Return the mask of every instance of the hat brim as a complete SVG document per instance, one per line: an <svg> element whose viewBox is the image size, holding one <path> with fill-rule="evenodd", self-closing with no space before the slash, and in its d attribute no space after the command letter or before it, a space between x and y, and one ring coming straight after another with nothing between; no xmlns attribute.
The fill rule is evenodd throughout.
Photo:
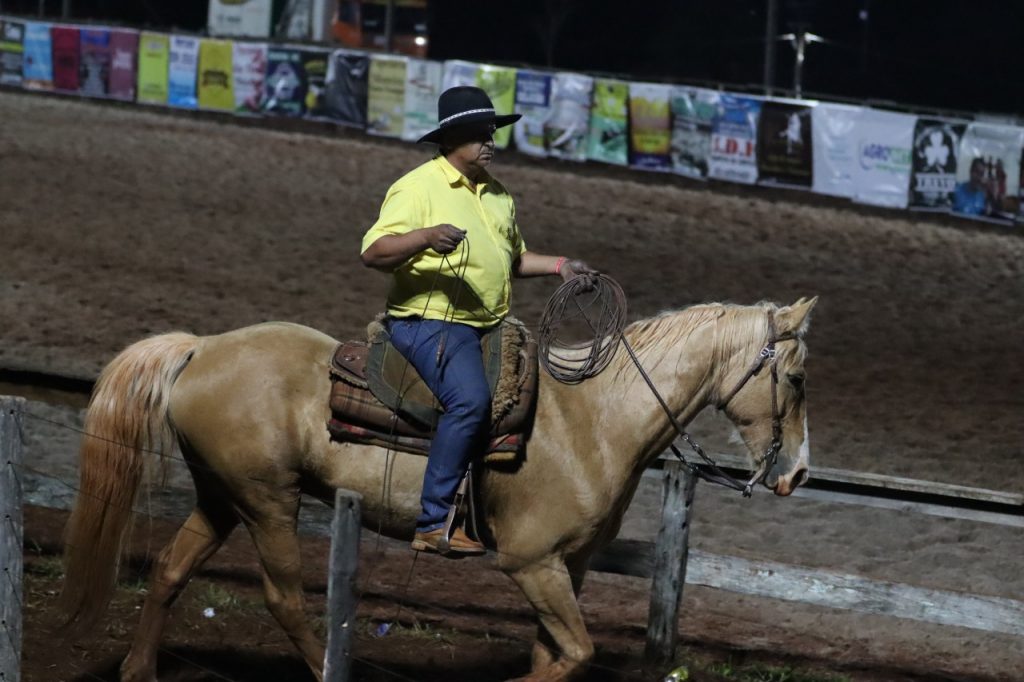
<svg viewBox="0 0 1024 682"><path fill-rule="evenodd" d="M489 114L481 117L467 118L451 125L440 127L426 134L419 139L416 143L422 143L427 142L439 144L442 136L445 131L472 125L479 125L483 123L491 123L497 128L501 128L513 124L521 118L522 114L496 115Z"/></svg>

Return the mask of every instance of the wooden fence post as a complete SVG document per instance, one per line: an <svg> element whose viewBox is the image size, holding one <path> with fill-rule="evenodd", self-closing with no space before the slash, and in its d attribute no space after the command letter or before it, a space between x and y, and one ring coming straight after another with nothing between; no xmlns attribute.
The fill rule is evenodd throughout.
<svg viewBox="0 0 1024 682"><path fill-rule="evenodd" d="M324 682L348 682L350 678L352 641L356 620L357 597L355 591L359 552L361 524L360 496L355 492L338 489L335 498L335 511L332 527L331 553L329 562L327 638L327 644L324 668Z"/></svg>
<svg viewBox="0 0 1024 682"><path fill-rule="evenodd" d="M0 395L0 525L0 588L0 682L19 682L22 639L23 565L22 467L22 417L25 399Z"/></svg>
<svg viewBox="0 0 1024 682"><path fill-rule="evenodd" d="M645 656L650 662L672 661L678 639L678 612L686 575L691 509L694 497L696 478L681 461L667 461L664 467L664 488L662 521L656 544Z"/></svg>

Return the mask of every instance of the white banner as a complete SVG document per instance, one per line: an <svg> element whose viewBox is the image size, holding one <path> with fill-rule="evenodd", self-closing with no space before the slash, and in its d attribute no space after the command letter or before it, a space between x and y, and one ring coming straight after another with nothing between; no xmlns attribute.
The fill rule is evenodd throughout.
<svg viewBox="0 0 1024 682"><path fill-rule="evenodd" d="M913 137L917 116L864 108L857 120L852 133L856 144L856 160L851 175L854 201L893 208L907 208L909 201L909 189L912 161Z"/></svg>
<svg viewBox="0 0 1024 682"><path fill-rule="evenodd" d="M208 19L208 33L213 36L237 36L266 38L270 37L273 0L209 0Z"/></svg>
<svg viewBox="0 0 1024 682"><path fill-rule="evenodd" d="M1024 128L1002 125L976 122L969 125L961 140L952 205L952 211L959 214L999 220L1012 220L1019 212L1019 197L1021 154L1024 143Z"/></svg>
<svg viewBox="0 0 1024 682"><path fill-rule="evenodd" d="M168 97L167 102L172 106L194 109L198 106L196 84L199 47L200 43L198 38L183 36L171 36L170 45L168 73Z"/></svg>
<svg viewBox="0 0 1024 682"><path fill-rule="evenodd" d="M545 144L545 126L551 114L551 93L553 81L551 74L528 70L520 70L517 74L516 86L515 111L523 117L514 124L514 136L516 147L520 152L534 156L547 156L547 150Z"/></svg>
<svg viewBox="0 0 1024 682"><path fill-rule="evenodd" d="M545 125L545 133L546 143L550 156L577 161L586 161L586 156L593 83L593 77L572 73L556 73L553 80L551 114Z"/></svg>
<svg viewBox="0 0 1024 682"><path fill-rule="evenodd" d="M444 62L444 71L442 85L442 91L459 86L477 86L477 76L479 69L479 65L474 63L458 60L449 60Z"/></svg>
<svg viewBox="0 0 1024 682"><path fill-rule="evenodd" d="M234 83L234 97L235 109L236 113L258 114L261 110L262 101L264 92L264 82L267 65L267 45L262 43L253 43L233 42L233 59L232 63Z"/></svg>
<svg viewBox="0 0 1024 682"><path fill-rule="evenodd" d="M723 93L719 100L718 110L712 125L709 165L709 177L717 179L750 184L755 183L758 178L756 142L761 105L761 100L753 97Z"/></svg>
<svg viewBox="0 0 1024 682"><path fill-rule="evenodd" d="M443 66L440 62L417 59L409 59L407 64L405 90L405 114L402 140L416 141L437 127L437 102L441 91Z"/></svg>
<svg viewBox="0 0 1024 682"><path fill-rule="evenodd" d="M822 102L812 109L813 192L851 199L854 193L852 177L853 168L856 163L856 143L854 137L854 129L862 111L862 107Z"/></svg>

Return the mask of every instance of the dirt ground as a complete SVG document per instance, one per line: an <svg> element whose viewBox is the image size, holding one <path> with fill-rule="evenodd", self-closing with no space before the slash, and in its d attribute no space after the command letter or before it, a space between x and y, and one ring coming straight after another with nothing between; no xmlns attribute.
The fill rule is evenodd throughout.
<svg viewBox="0 0 1024 682"><path fill-rule="evenodd" d="M1011 230L899 212L867 209L811 195L682 180L596 166L534 161L510 154L499 157L494 171L516 196L520 225L532 250L583 257L621 282L634 319L699 301L784 302L819 294L810 336L809 391L813 464L1024 493L1021 331L1024 327L1024 238ZM358 238L373 221L389 183L427 157L425 149L327 128L285 131L3 91L0 95L0 367L23 367L91 377L123 347L142 336L179 328L206 335L274 318L303 323L340 337L356 337L383 303L387 279L360 266ZM744 508L718 493L701 491L707 510L694 528L694 546L932 587L1024 599L1021 530L872 510L839 510L830 505L759 499ZM806 608L688 588L683 626L689 645L720 662L749 650L792 653L862 679L1017 679L1024 666L1024 644L1019 638ZM529 633L525 603L506 579L463 563L441 565L447 585L494 579L493 599L445 594L445 610L426 622L458 643L436 651L474 672L448 668L448 679L497 679L525 668ZM256 627L254 618L204 619L185 610L166 640L171 669L175 653L216 667L243 649L251 672L221 673L233 679L269 679L251 674L282 665L278 679L302 674L289 648L272 625ZM650 671L637 671L647 597L643 583L599 574L584 591L585 613L609 679L654 679ZM76 644L83 671L79 677L50 677L45 583L39 600L41 620L29 619L25 654L27 680L108 678L132 628L130 591L98 649ZM389 660L402 649L370 636L359 639L368 661L390 663L409 679L434 679L422 663L422 632L412 632L407 660ZM513 309L519 318L536 323L554 281L517 282ZM702 417L692 430L711 450L736 450L720 421ZM394 609L409 563L379 562L395 574L379 587L379 610ZM58 521L35 509L26 528L46 550L59 540ZM51 472L73 470L73 461L39 447L35 464ZM495 637L498 644L459 646L466 632ZM228 581L215 563L202 578Z"/></svg>

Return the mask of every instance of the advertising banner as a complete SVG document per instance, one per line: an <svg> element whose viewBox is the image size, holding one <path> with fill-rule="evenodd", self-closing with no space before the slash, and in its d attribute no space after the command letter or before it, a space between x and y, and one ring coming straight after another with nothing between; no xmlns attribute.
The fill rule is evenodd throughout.
<svg viewBox="0 0 1024 682"><path fill-rule="evenodd" d="M812 106L801 102L765 101L762 105L758 126L757 160L759 183L810 189L813 182L812 123Z"/></svg>
<svg viewBox="0 0 1024 682"><path fill-rule="evenodd" d="M672 157L673 171L678 174L697 179L707 179L709 170L712 130L720 105L720 95L718 91L702 88L675 85L672 89L670 100L672 119Z"/></svg>
<svg viewBox="0 0 1024 682"><path fill-rule="evenodd" d="M630 86L627 82L611 79L596 79L594 83L587 149L587 159L618 165L627 165L629 148L629 114Z"/></svg>
<svg viewBox="0 0 1024 682"><path fill-rule="evenodd" d="M22 84L23 79L24 57L25 23L5 18L0 18L0 84L18 86Z"/></svg>
<svg viewBox="0 0 1024 682"><path fill-rule="evenodd" d="M144 32L140 34L138 61L138 90L137 101L141 103L156 104L162 105L167 103L168 97L168 82L170 41L168 35L156 33Z"/></svg>
<svg viewBox="0 0 1024 682"><path fill-rule="evenodd" d="M516 89L516 70L512 68L487 65L480 65L477 74L476 86L484 90L490 98L498 115L508 115L514 111ZM500 149L507 148L513 131L510 125L497 130L494 134L495 146Z"/></svg>
<svg viewBox="0 0 1024 682"><path fill-rule="evenodd" d="M328 118L325 101L327 73L331 52L325 49L311 48L301 48L301 63L304 74L306 89L304 103L304 108L308 116L316 118Z"/></svg>
<svg viewBox="0 0 1024 682"><path fill-rule="evenodd" d="M416 141L437 127L437 101L441 91L443 72L443 63L419 59L409 59L407 63L404 96L404 124L402 139Z"/></svg>
<svg viewBox="0 0 1024 682"><path fill-rule="evenodd" d="M817 193L848 198L853 196L852 170L856 164L856 142L854 138L854 129L862 111L862 107L826 103L822 102L812 109L813 191Z"/></svg>
<svg viewBox="0 0 1024 682"><path fill-rule="evenodd" d="M909 204L912 209L935 211L949 211L952 205L956 179L958 154L961 140L966 129L966 122L928 118L921 118L916 122L913 139L913 152Z"/></svg>
<svg viewBox="0 0 1024 682"><path fill-rule="evenodd" d="M139 37L138 32L132 30L114 29L110 31L110 39L111 61L108 88L109 96L118 100L129 101L135 100L137 78L136 67L138 53Z"/></svg>
<svg viewBox="0 0 1024 682"><path fill-rule="evenodd" d="M402 57L374 54L371 58L368 77L367 132L388 137L401 137L404 129L405 117L405 86L407 78L407 60Z"/></svg>
<svg viewBox="0 0 1024 682"><path fill-rule="evenodd" d="M325 114L333 120L343 124L358 127L365 127L367 118L369 57L366 53L351 50L339 49L331 53L326 81Z"/></svg>
<svg viewBox="0 0 1024 682"><path fill-rule="evenodd" d="M301 51L296 48L270 45L267 51L267 73L265 81L265 93L263 101L263 110L268 113L295 117L302 116L305 110L306 80Z"/></svg>
<svg viewBox="0 0 1024 682"><path fill-rule="evenodd" d="M196 85L198 56L200 41L196 38L180 36L171 36L168 69L168 104L176 107L194 109L198 106Z"/></svg>
<svg viewBox="0 0 1024 682"><path fill-rule="evenodd" d="M629 83L630 167L646 170L667 171L672 170L671 151L670 85L643 83Z"/></svg>
<svg viewBox="0 0 1024 682"><path fill-rule="evenodd" d="M952 206L952 212L961 215L1005 221L1013 220L1019 213L1020 201L1019 195L1021 155L1024 144L1024 128L994 124L974 122L968 125L961 140Z"/></svg>
<svg viewBox="0 0 1024 682"><path fill-rule="evenodd" d="M518 70L516 80L515 111L523 117L513 125L513 132L516 148L523 153L533 156L547 156L547 151L545 146L544 131L545 125L551 113L552 75L540 72L525 70Z"/></svg>
<svg viewBox="0 0 1024 682"><path fill-rule="evenodd" d="M199 48L197 85L197 98L199 108L208 110L233 111L234 107L233 76L233 56L232 43L228 41L208 39L202 39Z"/></svg>
<svg viewBox="0 0 1024 682"><path fill-rule="evenodd" d="M23 86L28 89L39 90L53 90L53 75L52 46L50 33L51 25L47 23L35 22L26 22L24 38Z"/></svg>
<svg viewBox="0 0 1024 682"><path fill-rule="evenodd" d="M479 69L479 65L475 63L459 60L448 60L444 62L443 71L442 92L456 86L477 86L477 73Z"/></svg>
<svg viewBox="0 0 1024 682"><path fill-rule="evenodd" d="M916 117L911 115L865 108L857 119L853 132L853 138L856 144L856 163L852 166L853 201L892 208L906 208L908 204L913 138Z"/></svg>
<svg viewBox="0 0 1024 682"><path fill-rule="evenodd" d="M272 0L209 0L208 9L208 33L213 36L240 36L266 38L270 36L273 4Z"/></svg>
<svg viewBox="0 0 1024 682"><path fill-rule="evenodd" d="M593 84L593 78L585 75L563 72L554 75L552 83L552 110L551 115L545 125L545 144L551 157L576 161L585 161L586 157L590 112Z"/></svg>
<svg viewBox="0 0 1024 682"><path fill-rule="evenodd" d="M756 146L758 122L762 101L754 98L724 93L720 97L719 111L713 123L709 169L709 177L718 179L750 184L757 182L757 153Z"/></svg>
<svg viewBox="0 0 1024 682"><path fill-rule="evenodd" d="M80 66L81 72L80 93L85 96L96 97L106 97L109 89L109 76L112 58L110 43L110 31L105 29L81 29L80 37L81 59Z"/></svg>
<svg viewBox="0 0 1024 682"><path fill-rule="evenodd" d="M255 114L260 113L264 90L265 77L267 70L267 45L263 43L254 43L232 42L232 58L234 109L236 113L245 114Z"/></svg>
<svg viewBox="0 0 1024 682"><path fill-rule="evenodd" d="M54 82L54 89L60 92L78 92L80 83L79 76L79 69L81 57L79 35L79 28L69 26L53 26L51 30L51 36Z"/></svg>

